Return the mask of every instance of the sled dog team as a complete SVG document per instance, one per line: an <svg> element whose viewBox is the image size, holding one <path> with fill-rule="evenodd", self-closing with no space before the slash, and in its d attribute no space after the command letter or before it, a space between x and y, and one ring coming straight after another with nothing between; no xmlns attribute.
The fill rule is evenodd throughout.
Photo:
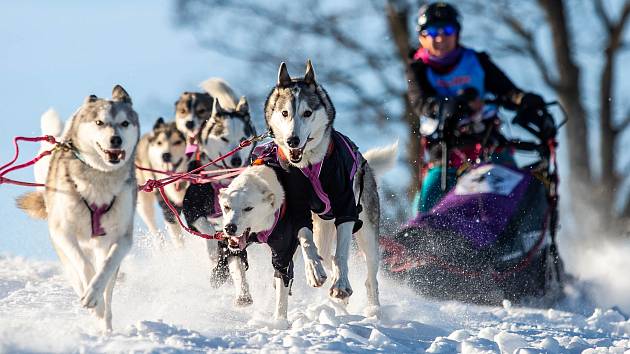
<svg viewBox="0 0 630 354"><path fill-rule="evenodd" d="M211 274L212 285L219 286L231 276L235 289L235 304L242 306L253 303L246 277L248 264L246 247L254 243L266 243L271 249L276 299L274 319L287 324L288 297L293 279L293 257L299 246L303 255L307 284L319 288L330 278L330 296L345 305L353 292L348 277L348 261L353 235L367 265L367 316L378 315L380 306L377 274L379 263L378 237L380 212L376 178L395 164L397 144L361 153L350 139L334 129L335 109L328 94L316 79L312 65L308 60L304 77L291 78L284 63L280 65L277 82L264 104L264 118L272 140L256 147L247 146L209 169L243 169L231 180L199 184L179 181L166 186L163 192L191 229L208 234L222 230L226 238L222 240L207 240L208 255L214 267ZM121 86L115 86L110 100L90 95L64 126L51 110L42 116L42 133L59 137L64 144L36 166L36 179L47 186L18 197L17 204L31 216L48 220L50 238L73 288L79 296L81 304L97 316L104 332L112 329L111 303L114 285L121 262L132 246L133 219L135 209L154 235L158 232L154 217L154 202L160 204L170 238L178 245L188 236L158 193L138 192L138 186L149 180L166 177L157 171L180 173L213 161L239 146L241 142L256 135L246 98L237 96L224 80L210 79L201 85L205 92L184 92L175 105L175 122L166 122L159 117L150 132L141 137L138 118L129 95ZM42 149L51 149L51 144L42 142ZM136 169L136 164L148 169Z"/></svg>

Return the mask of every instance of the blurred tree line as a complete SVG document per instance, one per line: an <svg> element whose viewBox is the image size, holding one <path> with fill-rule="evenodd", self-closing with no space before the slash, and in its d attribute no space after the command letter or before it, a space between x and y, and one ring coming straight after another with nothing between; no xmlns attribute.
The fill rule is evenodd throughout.
<svg viewBox="0 0 630 354"><path fill-rule="evenodd" d="M264 82L270 88L280 61L286 61L293 75L303 74L305 58L313 59L318 80L331 92L339 116L352 117L359 123L373 124L378 135L393 124L402 125L407 133L406 159L412 179L406 191L410 196L418 189L419 121L412 113L406 97L405 67L410 51L418 45L415 23L418 9L422 2L403 0L352 0L342 1L175 0L175 15L177 24L192 31L204 47L239 61L247 69L244 73L249 83ZM624 102L622 88L616 78L620 77L619 58L630 45L630 37L626 28L630 11L630 0L555 0L497 1L461 0L453 3L467 22L473 17L476 29L464 28L464 38L483 45L492 56L512 56L532 64L541 80L567 110L569 119L562 132L569 160L569 191L575 213L595 215L604 227L624 231L630 218L629 188L630 156L623 153L630 121L630 103ZM251 98L262 105L264 96Z"/></svg>

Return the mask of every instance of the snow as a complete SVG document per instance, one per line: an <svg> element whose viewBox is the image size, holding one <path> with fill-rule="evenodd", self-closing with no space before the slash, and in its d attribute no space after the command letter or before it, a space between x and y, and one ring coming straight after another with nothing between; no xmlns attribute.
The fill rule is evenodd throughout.
<svg viewBox="0 0 630 354"><path fill-rule="evenodd" d="M630 348L630 322L623 313L612 308L596 308L582 298L570 298L553 309L533 309L505 302L499 307L488 307L452 302L428 300L381 274L382 317L378 318L362 316L366 301L362 285L365 274L363 263L355 256L352 261L350 278L355 291L347 310L327 299L327 288L313 289L306 285L300 258L296 262L296 277L289 303L289 321L282 326L272 320L274 297L269 250L256 244L250 251L250 268L248 274L255 305L245 308L234 307L232 286L212 289L207 279L210 267L202 240L190 239L182 250L160 245L148 236L139 235L131 254L125 259L114 296L113 313L114 333L101 335L94 319L79 306L78 299L65 280L58 262L33 260L9 255L0 256L0 352L163 352L176 353L221 351L231 353L283 352L419 353L623 353Z"/></svg>

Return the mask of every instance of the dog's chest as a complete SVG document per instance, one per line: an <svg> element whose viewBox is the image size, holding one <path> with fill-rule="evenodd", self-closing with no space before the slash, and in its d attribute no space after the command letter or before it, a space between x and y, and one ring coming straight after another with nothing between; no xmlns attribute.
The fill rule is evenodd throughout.
<svg viewBox="0 0 630 354"><path fill-rule="evenodd" d="M128 168L123 167L120 170L106 173L89 169L84 169L78 173L70 175L68 187L75 193L58 193L54 203L60 203L54 208L57 222L66 223L60 227L76 234L79 239L86 241L96 239L103 241L118 238L128 230L133 219L134 211L134 204L136 193L135 182Z"/></svg>

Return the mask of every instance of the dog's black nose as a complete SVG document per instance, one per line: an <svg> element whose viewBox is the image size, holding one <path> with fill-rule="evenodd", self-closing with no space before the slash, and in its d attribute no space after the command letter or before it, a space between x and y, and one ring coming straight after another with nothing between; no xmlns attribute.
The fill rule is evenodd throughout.
<svg viewBox="0 0 630 354"><path fill-rule="evenodd" d="M122 144L122 138L119 136L112 136L110 139L110 146L113 148L119 148Z"/></svg>
<svg viewBox="0 0 630 354"><path fill-rule="evenodd" d="M289 147L292 148L298 148L300 144L300 140L299 137L295 136L291 136L293 137L289 137L286 142Z"/></svg>
<svg viewBox="0 0 630 354"><path fill-rule="evenodd" d="M166 152L168 153L163 153L162 156L163 161L167 163L171 162L172 155L171 154L171 153Z"/></svg>
<svg viewBox="0 0 630 354"><path fill-rule="evenodd" d="M191 120L192 121L188 121L185 123L185 127L188 129L192 130L195 126L195 122Z"/></svg>
<svg viewBox="0 0 630 354"><path fill-rule="evenodd" d="M224 229L227 235L233 236L235 235L237 230L237 226L234 224L230 223L225 225Z"/></svg>
<svg viewBox="0 0 630 354"><path fill-rule="evenodd" d="M242 159L238 156L236 156L232 158L230 162L231 162L232 167L240 167L242 163Z"/></svg>

